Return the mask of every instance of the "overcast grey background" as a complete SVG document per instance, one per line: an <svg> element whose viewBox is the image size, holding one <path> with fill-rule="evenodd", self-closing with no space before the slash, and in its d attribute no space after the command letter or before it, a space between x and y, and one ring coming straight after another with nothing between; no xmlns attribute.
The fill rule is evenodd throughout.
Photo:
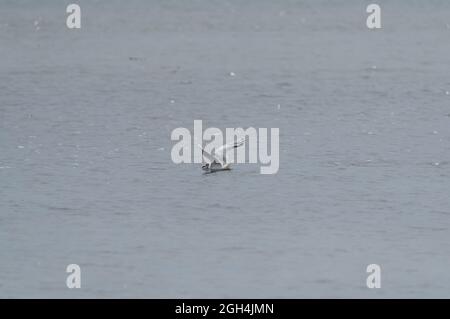
<svg viewBox="0 0 450 319"><path fill-rule="evenodd" d="M137 297L142 298L211 297L367 297L450 297L450 171L450 1L375 1L382 6L382 30L368 30L365 25L367 1L105 1L78 1L82 10L82 30L68 30L65 25L67 1L0 1L0 297ZM170 159L172 129L179 127L193 128L193 119L202 119L205 127L280 127L280 169L277 175L259 175L259 165L235 165L232 171L203 176L199 164L174 165ZM365 286L366 266L373 262L382 266L382 289L372 291ZM82 266L82 289L67 289L65 267L72 262Z"/></svg>

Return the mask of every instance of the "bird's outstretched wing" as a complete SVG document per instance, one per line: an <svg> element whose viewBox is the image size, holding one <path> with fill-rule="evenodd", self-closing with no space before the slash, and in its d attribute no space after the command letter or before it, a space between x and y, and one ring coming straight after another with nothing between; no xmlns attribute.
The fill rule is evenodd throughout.
<svg viewBox="0 0 450 319"><path fill-rule="evenodd" d="M223 165L224 162L219 158L218 157L211 154L203 149L203 148L200 144L196 144L202 149L202 152L203 158L207 159L210 163L214 162L214 161Z"/></svg>
<svg viewBox="0 0 450 319"><path fill-rule="evenodd" d="M231 149L233 149L243 145L245 141L245 139L243 138L238 141L233 143L226 144L216 149L214 154L221 158L223 162L226 162L226 152L230 150Z"/></svg>

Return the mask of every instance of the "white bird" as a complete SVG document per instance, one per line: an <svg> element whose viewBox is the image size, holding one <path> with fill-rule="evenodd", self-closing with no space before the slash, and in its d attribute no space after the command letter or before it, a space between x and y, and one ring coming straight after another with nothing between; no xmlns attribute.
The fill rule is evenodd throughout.
<svg viewBox="0 0 450 319"><path fill-rule="evenodd" d="M203 149L203 148L199 143L198 145L202 150L203 158L208 160L209 162L202 166L202 169L208 172L212 172L224 170L229 170L231 169L230 165L227 161L226 153L230 150L238 147L243 145L245 140L242 139L238 141L233 143L223 145L218 148L214 150L214 154L211 154Z"/></svg>

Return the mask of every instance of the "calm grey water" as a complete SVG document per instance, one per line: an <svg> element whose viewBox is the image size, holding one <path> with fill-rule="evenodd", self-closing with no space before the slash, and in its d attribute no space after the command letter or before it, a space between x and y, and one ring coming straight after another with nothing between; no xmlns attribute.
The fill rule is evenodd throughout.
<svg viewBox="0 0 450 319"><path fill-rule="evenodd" d="M450 297L450 1L377 1L382 7L382 30L366 29L366 1L78 1L82 10L82 30L68 30L65 25L67 1L0 1L0 297L128 297L268 297L365 297ZM193 120L202 118L204 127L280 127L280 169L277 175L259 175L259 165L235 165L231 172L203 175L198 164L175 165L171 160L171 131L177 127L193 128ZM82 270L82 289L69 289L65 286L67 264L78 263ZM382 289L366 288L366 265L378 263L382 270Z"/></svg>

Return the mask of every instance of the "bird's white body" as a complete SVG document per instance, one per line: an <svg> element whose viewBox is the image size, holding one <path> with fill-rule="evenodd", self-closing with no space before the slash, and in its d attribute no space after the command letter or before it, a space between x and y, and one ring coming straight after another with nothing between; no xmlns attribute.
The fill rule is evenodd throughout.
<svg viewBox="0 0 450 319"><path fill-rule="evenodd" d="M226 144L216 149L213 155L204 150L201 145L197 145L202 149L202 154L204 159L206 159L206 163L202 167L203 170L210 173L220 171L230 170L231 168L230 163L227 163L226 152L231 149L236 148L244 144L244 139L232 144Z"/></svg>

